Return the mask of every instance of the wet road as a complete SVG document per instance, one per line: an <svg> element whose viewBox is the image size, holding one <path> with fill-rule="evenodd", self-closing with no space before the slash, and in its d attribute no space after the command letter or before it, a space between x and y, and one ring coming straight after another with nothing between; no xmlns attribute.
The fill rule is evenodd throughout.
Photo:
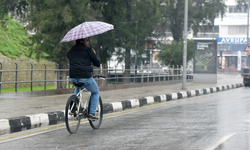
<svg viewBox="0 0 250 150"><path fill-rule="evenodd" d="M250 88L242 88L186 99L160 103L131 110L127 110L120 112L105 115L101 128L97 130L93 130L87 122L83 121L77 133L73 135L69 134L63 125L52 126L49 128L42 128L4 136L0 136L0 150L10 149L12 150L19 149L31 149L35 150L40 149L79 149L94 150L99 149L120 150L132 150L130 149L143 150L159 149L166 150L210 150L214 149L219 150L250 150Z"/></svg>

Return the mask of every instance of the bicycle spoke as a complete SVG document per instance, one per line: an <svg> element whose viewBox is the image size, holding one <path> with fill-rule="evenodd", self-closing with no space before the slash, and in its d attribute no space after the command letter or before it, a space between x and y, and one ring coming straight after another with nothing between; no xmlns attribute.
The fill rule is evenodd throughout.
<svg viewBox="0 0 250 150"><path fill-rule="evenodd" d="M79 102L78 98L74 95L72 95L68 100L66 107L65 114L65 121L68 132L72 134L76 132L77 131L79 127L80 121L81 117L80 119L79 113L77 108L79 107Z"/></svg>

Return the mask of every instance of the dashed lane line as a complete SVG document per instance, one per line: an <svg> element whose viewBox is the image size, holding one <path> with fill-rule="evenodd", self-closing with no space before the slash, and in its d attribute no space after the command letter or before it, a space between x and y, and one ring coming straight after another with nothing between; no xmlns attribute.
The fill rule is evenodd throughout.
<svg viewBox="0 0 250 150"><path fill-rule="evenodd" d="M237 133L231 133L233 134L229 134L221 138L219 141L212 145L208 148L205 150L214 150L221 145L226 141L236 134Z"/></svg>

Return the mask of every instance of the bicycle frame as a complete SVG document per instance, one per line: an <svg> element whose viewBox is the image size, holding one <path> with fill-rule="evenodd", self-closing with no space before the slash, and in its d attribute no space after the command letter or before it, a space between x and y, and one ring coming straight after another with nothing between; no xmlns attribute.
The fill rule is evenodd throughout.
<svg viewBox="0 0 250 150"><path fill-rule="evenodd" d="M93 115L97 116L97 117L93 119L89 119L92 117L88 115L90 108L89 104L90 105L91 105L90 102L92 94L89 90L85 103L84 101L83 103L83 92L88 91L86 88L81 89L82 83L78 83L80 84L75 84L81 87L77 87L79 92L75 95L71 95L68 100L66 104L65 113L65 117L66 127L69 133L74 134L72 133L76 133L79 127L81 119L84 118L88 118L90 125L93 129L98 129L100 126L102 122L103 114L103 105L101 97L99 95L98 103L95 114ZM97 75L92 77L94 78L98 77L100 79L105 80L105 76ZM75 125L71 125L75 123L77 124ZM85 94L84 97L85 99Z"/></svg>
<svg viewBox="0 0 250 150"><path fill-rule="evenodd" d="M91 96L92 95L91 92L89 92L86 100L84 104L83 105L82 96L83 94L82 93L88 90L85 88L81 90L80 91L81 88L82 87L78 88L79 93L75 96L79 97L80 95L80 100L79 98L80 102L80 105L78 107L78 112L80 112L80 107L83 106L82 108L83 108L82 112L84 112L88 109L86 109Z"/></svg>

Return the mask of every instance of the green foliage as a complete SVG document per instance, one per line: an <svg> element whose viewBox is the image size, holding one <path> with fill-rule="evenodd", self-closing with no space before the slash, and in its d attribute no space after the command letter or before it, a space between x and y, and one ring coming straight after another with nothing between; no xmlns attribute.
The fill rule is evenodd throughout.
<svg viewBox="0 0 250 150"><path fill-rule="evenodd" d="M163 64L168 65L170 65L170 58L171 60L173 50L175 49L175 51L173 59L171 62L171 65L179 65L179 66L183 65L183 42L174 41L173 40L171 44L163 45L161 45L161 48L162 50L157 56L159 60L162 60ZM194 52L193 43L194 43L193 40L188 40L187 45L187 62L193 58L193 50Z"/></svg>
<svg viewBox="0 0 250 150"><path fill-rule="evenodd" d="M191 0L193 1L188 1L188 29L192 29L194 31L194 35L196 35L200 26L206 26L211 29L214 24L214 20L216 16L216 15L221 14L222 18L226 11L226 6L222 0ZM161 23L155 32L159 35L165 36L165 31L167 30L172 33L172 35L175 41L179 41L182 40L183 36L184 22L184 11L185 1L183 0L161 0L161 2L165 4L160 6L160 10L162 13L162 18Z"/></svg>
<svg viewBox="0 0 250 150"><path fill-rule="evenodd" d="M26 0L1 0L0 3L0 20L2 20L5 16L6 14L11 13L12 15L14 14L21 17L22 18L26 17L26 16L28 12L28 2L27 4Z"/></svg>
<svg viewBox="0 0 250 150"><path fill-rule="evenodd" d="M67 53L70 48L75 44L75 42L59 43L64 36L69 30L83 22L84 17L86 21L90 20L92 21L93 19L91 15L91 10L88 5L88 1L76 0L67 0L63 1L51 0L27 0L29 4L30 12L26 20L31 22L28 27L28 29L33 30L37 33L31 37L32 44L37 43L39 44L37 46L33 47L32 51L37 54L38 59L43 57L43 53L47 53L46 59L59 63L60 68L67 68L68 59L67 58Z"/></svg>
<svg viewBox="0 0 250 150"><path fill-rule="evenodd" d="M27 13L30 12L26 20L30 22L30 23L27 29L36 31L36 35L30 37L31 43L29 46L38 59L44 57L58 63L61 68L67 68L68 61L66 55L68 51L74 44L74 42L63 43L59 43L60 41L69 30L83 22L83 17L87 21L92 21L97 20L107 22L113 24L115 28L114 30L102 35L91 37L92 46L97 50L98 57L101 58L101 62L104 64L108 61L115 47L123 47L126 51L121 52L120 60L125 60L126 66L125 64L127 70L131 64L131 57L130 50L137 50L138 56L138 62L141 58L140 57L144 51L146 43L152 40L152 38L162 37L166 36L166 31L170 31L175 41L181 41L183 37L184 7L184 0L136 0L65 0L61 1L53 0L0 0L0 18L7 12L15 13L25 19ZM222 0L193 0L189 2L188 25L190 29L192 28L195 34L197 33L200 23L209 27L213 26L214 17L218 14L224 14L226 6ZM8 53L4 52L7 55L13 56L21 54L10 51ZM138 49L136 46L135 37L138 36ZM173 48L172 53L177 54ZM6 41L5 45L9 45ZM24 39L18 39L22 41Z"/></svg>
<svg viewBox="0 0 250 150"><path fill-rule="evenodd" d="M117 53L122 55L118 59L121 61L125 59L126 66L127 70L130 64L131 64L130 59L131 61L130 50L137 49L138 57L144 52L145 46L147 42L148 37L151 37L152 33L156 27L160 14L158 10L159 5L158 1L150 0L139 1L127 0L122 1L112 0L108 0L108 4L103 6L102 14L104 19L108 21L109 23L113 24L115 28L113 32L113 36L114 40L110 43L117 47L126 49L127 53L123 51L120 51ZM138 39L138 48L136 48L136 43L135 39L136 35Z"/></svg>
<svg viewBox="0 0 250 150"><path fill-rule="evenodd" d="M226 10L226 6L222 0L191 0L193 1L188 1L188 29L192 29L194 33L194 35L196 35L200 26L205 27L204 29L209 29L213 28L215 16L219 14L223 17L224 14ZM184 8L185 4L184 0L161 0L161 3L164 4L159 7L161 12L162 12L162 19L160 23L158 28L156 28L155 33L156 35L164 37L166 33L166 30L171 33L174 40L173 43L178 43L176 47L179 49L181 49L178 42L181 42L183 39L184 19ZM182 61L182 57L176 56L174 56L179 54L179 52L177 52L175 48L172 48L168 50L168 54L164 54L164 57L161 57L162 60L166 60L165 63L166 64L170 65L171 63L177 65L177 64L181 64L180 61L181 59ZM175 62L170 62L173 61Z"/></svg>
<svg viewBox="0 0 250 150"><path fill-rule="evenodd" d="M0 46L1 44L0 52L4 55L8 57L13 58L20 57L21 54L23 54L27 56L27 57L30 56L30 51L28 47L26 46L29 42L28 38L29 36L26 30L24 30L23 25L13 20L12 20L7 16L6 16L2 19L6 20L4 24L0 24Z"/></svg>
<svg viewBox="0 0 250 150"><path fill-rule="evenodd" d="M247 10L249 8L248 5L249 0L236 0L237 4L237 9L239 9L243 8Z"/></svg>

